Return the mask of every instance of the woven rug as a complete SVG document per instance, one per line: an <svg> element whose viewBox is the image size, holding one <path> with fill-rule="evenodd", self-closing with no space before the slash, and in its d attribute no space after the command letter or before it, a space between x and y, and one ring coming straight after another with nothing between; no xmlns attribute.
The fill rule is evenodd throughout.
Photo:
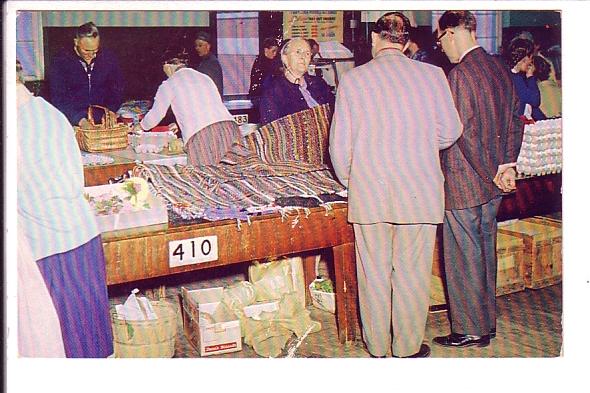
<svg viewBox="0 0 590 393"><path fill-rule="evenodd" d="M134 175L150 180L154 193L167 203L168 209L186 220L202 218L212 221L231 218L246 219L248 215L264 212L279 211L284 209L275 201L290 197L312 198L322 206L329 208L319 196L325 194L333 194L345 190L331 175L326 166L297 161L265 162L254 153L240 145L235 145L220 164L204 166L171 166L148 164L140 164L134 170Z"/></svg>
<svg viewBox="0 0 590 393"><path fill-rule="evenodd" d="M320 165L328 163L328 145L330 110L329 105L325 104L280 118L259 128L256 132L250 134L245 137L245 143L250 150L254 151L266 162L297 161Z"/></svg>

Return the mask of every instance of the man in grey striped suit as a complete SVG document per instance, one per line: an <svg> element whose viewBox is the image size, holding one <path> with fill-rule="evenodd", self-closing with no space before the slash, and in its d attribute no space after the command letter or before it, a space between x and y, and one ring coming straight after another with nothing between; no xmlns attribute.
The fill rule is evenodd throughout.
<svg viewBox="0 0 590 393"><path fill-rule="evenodd" d="M443 71L437 67L409 59L403 53L408 43L409 19L399 12L384 14L378 21L372 33L373 60L344 74L338 90L330 138L330 155L338 178L348 189L349 204L348 219L354 225L360 308L364 339L371 356L383 357L390 351L395 357L427 357L431 350L423 341L429 302L430 283L436 227L443 219L443 181L438 150L449 147L461 135L462 127Z"/></svg>
<svg viewBox="0 0 590 393"><path fill-rule="evenodd" d="M445 215L443 227L443 243L445 272L448 292L452 334L434 338L434 343L447 347L487 346L496 333L495 293L497 264L496 249L496 216L501 200L501 192L515 189L515 173L514 168L522 140L523 124L519 117L519 101L507 67L500 60L489 55L476 41L476 19L470 11L446 11L439 20L438 41L451 63L458 64L449 72L449 83L460 116L464 126L463 134L457 143L442 153L442 166L445 177Z"/></svg>

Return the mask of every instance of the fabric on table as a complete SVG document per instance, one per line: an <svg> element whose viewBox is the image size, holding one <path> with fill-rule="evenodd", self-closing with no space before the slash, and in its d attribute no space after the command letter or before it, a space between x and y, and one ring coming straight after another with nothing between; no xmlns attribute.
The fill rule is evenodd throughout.
<svg viewBox="0 0 590 393"><path fill-rule="evenodd" d="M61 327L66 357L71 358L105 358L113 353L113 340L106 283L106 270L101 238L99 235L88 242L72 250L38 260L37 264L50 294L58 315Z"/></svg>
<svg viewBox="0 0 590 393"><path fill-rule="evenodd" d="M221 208L238 211L274 206L277 198L295 196L314 198L321 202L318 195L338 193L344 189L331 175L326 167L298 161L264 162L257 155L240 145L235 145L219 165L199 166L170 166L147 164L137 165L133 174L151 181L155 193L163 199L169 208L184 219L203 218L206 212Z"/></svg>
<svg viewBox="0 0 590 393"><path fill-rule="evenodd" d="M289 115L271 122L261 127L256 131L246 136L245 141L247 147L256 152L265 162L291 161L301 161L320 165L328 162L328 140L330 124L330 107L327 103Z"/></svg>
<svg viewBox="0 0 590 393"><path fill-rule="evenodd" d="M240 132L237 124L233 121L220 121L205 127L195 134L190 137L186 144L187 158L189 164L194 165L211 165L219 163L223 157L231 148L234 142L240 138Z"/></svg>

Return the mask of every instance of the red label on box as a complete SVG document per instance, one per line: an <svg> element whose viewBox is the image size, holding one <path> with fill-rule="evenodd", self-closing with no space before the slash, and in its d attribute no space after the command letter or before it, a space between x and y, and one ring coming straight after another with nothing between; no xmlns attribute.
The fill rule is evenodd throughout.
<svg viewBox="0 0 590 393"><path fill-rule="evenodd" d="M230 342L232 343L227 343L214 345L205 347L205 353L210 352L223 350L232 349L237 347L237 342Z"/></svg>

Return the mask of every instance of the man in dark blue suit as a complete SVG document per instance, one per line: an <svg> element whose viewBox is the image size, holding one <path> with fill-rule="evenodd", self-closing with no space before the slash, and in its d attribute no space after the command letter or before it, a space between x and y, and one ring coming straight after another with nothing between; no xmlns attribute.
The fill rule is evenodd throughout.
<svg viewBox="0 0 590 393"><path fill-rule="evenodd" d="M118 110L122 102L123 94L123 77L117 60L111 52L100 47L100 37L98 29L92 21L78 27L74 41L73 49L60 54L52 63L49 69L48 76L50 102L66 115L71 124L83 126L86 121L87 110L90 105L98 105L103 106L114 112ZM102 116L102 112L96 115Z"/></svg>

